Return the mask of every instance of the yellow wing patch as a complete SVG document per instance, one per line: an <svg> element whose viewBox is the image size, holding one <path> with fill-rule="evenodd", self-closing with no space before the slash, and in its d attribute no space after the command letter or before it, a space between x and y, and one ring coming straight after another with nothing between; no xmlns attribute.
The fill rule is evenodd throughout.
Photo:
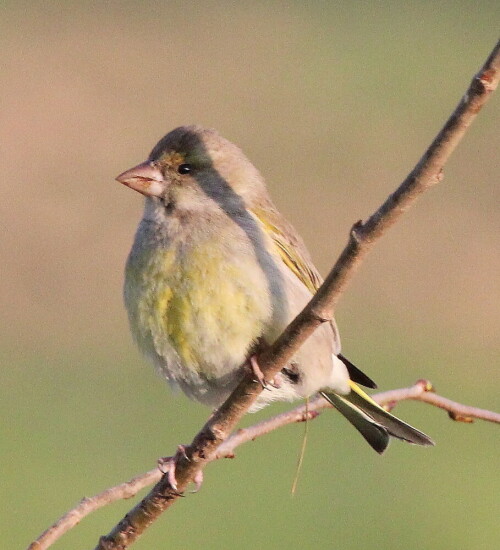
<svg viewBox="0 0 500 550"><path fill-rule="evenodd" d="M315 294L322 282L320 275L316 270L309 257L304 245L292 227L275 212L271 208L265 209L254 209L252 212L256 219L264 228L266 234L270 236L283 262L290 269L312 294ZM382 408L354 382L350 379L349 383L352 391L376 407Z"/></svg>
<svg viewBox="0 0 500 550"><path fill-rule="evenodd" d="M366 401L378 408L385 411L386 410L377 403L364 391L354 382L350 379L349 383L351 390L358 394L361 397Z"/></svg>
<svg viewBox="0 0 500 550"><path fill-rule="evenodd" d="M311 265L311 262L305 259L301 252L299 243L294 244L291 240L297 240L291 235L287 235L286 230L281 228L270 220L268 212L260 209L255 209L252 213L260 224L263 225L266 233L272 240L283 262L290 269L313 295L322 283L320 276Z"/></svg>

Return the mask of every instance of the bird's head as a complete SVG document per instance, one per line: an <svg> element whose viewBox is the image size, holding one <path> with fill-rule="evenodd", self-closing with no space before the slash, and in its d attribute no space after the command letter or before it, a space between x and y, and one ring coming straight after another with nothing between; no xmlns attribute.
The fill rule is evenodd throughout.
<svg viewBox="0 0 500 550"><path fill-rule="evenodd" d="M162 204L165 208L192 211L209 208L210 206L222 208L228 212L258 204L267 195L262 177L256 169L239 148L219 135L215 130L194 126L183 126L173 130L161 139L153 149L146 161L120 174L116 180Z"/></svg>

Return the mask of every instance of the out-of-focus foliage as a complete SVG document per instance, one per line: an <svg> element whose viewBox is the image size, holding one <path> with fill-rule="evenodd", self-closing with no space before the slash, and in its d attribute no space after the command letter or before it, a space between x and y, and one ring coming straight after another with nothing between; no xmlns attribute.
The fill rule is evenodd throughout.
<svg viewBox="0 0 500 550"><path fill-rule="evenodd" d="M0 156L1 160L0 393L1 539L4 548L21 548L84 495L90 495L152 467L157 457L172 453L178 443L188 442L209 412L170 391L137 354L131 342L121 301L122 269L142 207L140 196L112 181L115 175L143 159L160 136L179 124L195 122L214 127L242 147L267 178L275 202L302 233L319 268L325 273L343 246L351 223L368 215L407 174L444 121L495 42L500 9L497 2L233 2L3 2L0 8ZM301 549L320 544L327 548L494 549L498 543L498 427L479 423L471 426L451 423L443 413L420 404L402 404L396 412L437 439L436 449L413 448L395 442L383 458L377 457L337 414L326 414L310 425L309 443L297 496L289 492L303 431L301 426L290 427L238 450L238 460L211 465L202 491L181 501L137 543L136 548L235 548ZM441 393L470 404L498 410L499 257L499 96L485 108L446 168L445 181L423 199L369 256L340 304L337 316L343 336L344 352L387 389L409 384L419 377L430 377ZM132 504L125 501L96 513L53 548L90 548ZM245 420L250 423L282 409L278 405Z"/></svg>

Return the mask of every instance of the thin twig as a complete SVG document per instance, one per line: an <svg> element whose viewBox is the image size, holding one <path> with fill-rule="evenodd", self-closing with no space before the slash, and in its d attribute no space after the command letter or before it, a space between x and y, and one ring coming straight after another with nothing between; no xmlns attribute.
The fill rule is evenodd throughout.
<svg viewBox="0 0 500 550"><path fill-rule="evenodd" d="M408 388L393 390L377 394L374 398L378 403L384 405L387 410L391 410L396 404L403 400L414 400L430 404L447 411L450 418L456 421L468 423L472 423L475 419L479 419L495 423L500 423L500 414L495 412L470 406L464 405L441 396L435 393L431 383L425 380L420 380L413 386Z"/></svg>
<svg viewBox="0 0 500 550"><path fill-rule="evenodd" d="M63 516L29 546L27 550L46 550L65 533L75 526L88 515L102 507L118 500L131 498L141 490L159 481L164 473L159 468L155 468L128 481L106 490L92 497L83 498L78 505ZM435 393L431 383L425 380L419 380L412 386L371 395L374 400L388 409L392 409L397 403L407 400L414 400L424 402L446 410L452 419L462 421L471 422L473 418L492 422L500 423L500 414L490 411L467 406L450 400ZM317 396L308 403L246 428L238 430L222 443L211 457L210 461L226 458L234 458L234 452L236 448L245 443L252 441L286 425L315 419L326 408L331 408L330 404L321 397Z"/></svg>
<svg viewBox="0 0 500 550"><path fill-rule="evenodd" d="M446 123L410 174L399 187L365 223L359 222L353 226L348 243L332 270L319 290L306 307L292 322L272 346L259 356L259 366L268 381L285 366L304 342L320 324L332 318L334 308L358 266L374 244L424 192L442 179L444 165L469 126L497 87L500 74L500 40L478 74L474 76L467 91ZM262 390L249 372L226 401L211 417L183 453L176 456L177 491L171 487L166 476L161 479L147 496L138 504L106 536L102 536L95 550L122 550L129 547L155 520L179 498L190 482L200 473L220 445L230 434Z"/></svg>
<svg viewBox="0 0 500 550"><path fill-rule="evenodd" d="M85 497L79 502L77 506L58 519L54 524L45 531L33 542L29 546L27 550L44 550L48 548L60 538L65 533L77 525L80 521L91 513L115 501L133 497L142 489L156 482L161 478L162 474L158 468L156 468L145 473L139 475L128 481L107 489L92 497Z"/></svg>

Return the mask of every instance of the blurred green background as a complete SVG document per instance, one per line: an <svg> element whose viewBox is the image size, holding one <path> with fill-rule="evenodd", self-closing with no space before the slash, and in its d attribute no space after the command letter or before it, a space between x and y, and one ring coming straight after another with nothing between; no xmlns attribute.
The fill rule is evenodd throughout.
<svg viewBox="0 0 500 550"><path fill-rule="evenodd" d="M189 442L209 411L172 392L137 353L131 341L121 297L123 265L143 206L139 196L114 181L115 175L143 160L158 138L177 125L194 122L213 127L241 146L266 177L276 203L303 235L319 268L325 274L343 247L351 223L370 214L406 175L443 123L495 43L500 9L498 2L178 2L2 2L0 14L1 273L0 393L1 547L22 548L84 495L91 495L153 467L157 457L173 453L177 444ZM420 449L394 442L384 458L376 455L338 414L325 414L312 424L297 495L289 495L304 426L292 426L238 449L237 460L210 465L202 492L181 500L133 548L302 549L314 546L347 550L367 547L395 549L498 548L499 530L499 427L480 422L470 425L452 423L442 411L416 403L403 403L396 413L436 438L435 449ZM468 404L498 410L499 292L499 96L488 104L447 165L444 182L422 198L367 258L337 309L345 353L387 389L409 385L422 376L431 379L442 394ZM134 503L126 501L98 511L53 546L57 549L89 549ZM246 419L246 424L284 410L275 406Z"/></svg>

